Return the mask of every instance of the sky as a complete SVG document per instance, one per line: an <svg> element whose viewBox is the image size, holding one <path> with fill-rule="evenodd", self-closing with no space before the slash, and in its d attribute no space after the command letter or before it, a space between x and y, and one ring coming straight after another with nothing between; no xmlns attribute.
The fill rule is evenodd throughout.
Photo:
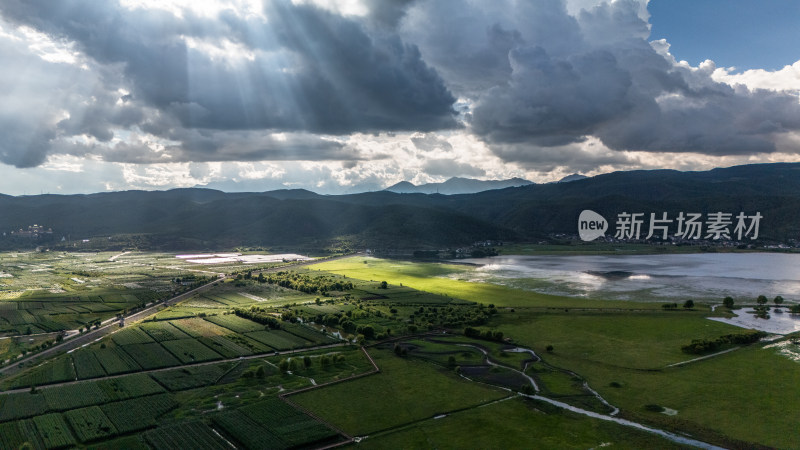
<svg viewBox="0 0 800 450"><path fill-rule="evenodd" d="M800 3L793 0L558 0L104 0L2 0L0 10L0 193L13 195L207 187L228 191L260 191L298 187L329 194L381 189L400 181L437 182L456 176L482 179L524 178L537 182L553 181L575 172L591 176L617 170L654 169L703 170L740 164L800 160Z"/></svg>

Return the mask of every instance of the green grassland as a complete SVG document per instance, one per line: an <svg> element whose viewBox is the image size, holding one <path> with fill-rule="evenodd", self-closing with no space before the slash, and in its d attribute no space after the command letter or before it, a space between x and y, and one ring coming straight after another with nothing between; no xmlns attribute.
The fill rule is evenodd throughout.
<svg viewBox="0 0 800 450"><path fill-rule="evenodd" d="M370 350L371 355L382 371L378 374L290 397L295 402L352 435L365 435L455 410L479 405L508 396L506 391L472 383L458 377L452 370L445 370L418 360L398 358L388 350ZM344 406L346 413L341 412Z"/></svg>
<svg viewBox="0 0 800 450"><path fill-rule="evenodd" d="M515 342L533 349L540 355L545 355L547 346L552 345L560 360L572 359L592 361L603 365L637 369L657 369L694 357L681 352L681 346L689 343L694 339L707 339L742 331L741 329L721 322L707 320L702 312L681 311L651 312L616 312L588 313L579 311L542 314L518 308L515 312L500 311L490 322L496 329L513 338Z"/></svg>
<svg viewBox="0 0 800 450"><path fill-rule="evenodd" d="M447 276L462 273L465 266L447 264L386 260L368 257L354 257L333 261L322 262L309 267L342 275L352 278L376 282L385 281L394 286L407 286L418 290L469 301L506 307L577 308L659 309L661 304L623 301L601 301L549 295L514 289L504 286L482 283L474 283L462 280L447 278Z"/></svg>
<svg viewBox="0 0 800 450"><path fill-rule="evenodd" d="M653 448L667 449L684 447L646 433L633 430L619 425L564 412L519 398L512 399L449 414L441 419L428 420L409 427L368 437L357 446L369 449L400 448L428 448L451 449L474 448L577 449L608 447L612 448L631 449Z"/></svg>
<svg viewBox="0 0 800 450"><path fill-rule="evenodd" d="M592 361L561 358L558 351L546 357L546 361L561 367L567 367L583 375L595 389L611 403L621 408L624 416L665 427L669 427L725 441L725 437L745 442L754 442L777 448L797 448L800 443L793 418L800 417L800 404L792 399L800 398L800 369L797 363L777 354L773 350L754 345L716 357L679 367L657 371L645 371L612 367ZM649 404L659 405L678 411L674 416L648 411L643 407ZM612 387L610 383L616 383L622 387ZM727 445L742 446L741 442Z"/></svg>

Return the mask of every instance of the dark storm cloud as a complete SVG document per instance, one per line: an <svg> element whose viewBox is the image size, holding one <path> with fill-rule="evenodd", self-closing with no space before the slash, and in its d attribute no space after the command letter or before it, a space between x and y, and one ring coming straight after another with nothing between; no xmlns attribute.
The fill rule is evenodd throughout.
<svg viewBox="0 0 800 450"><path fill-rule="evenodd" d="M0 161L20 167L39 166L52 153L98 156L109 161L145 163L172 161L334 160L359 161L363 157L352 147L316 136L415 131L426 133L411 139L418 149L458 152L434 132L464 125L504 161L518 161L522 166L577 163L582 156L593 164L629 164L623 153L576 151L595 137L610 149L661 152L697 152L713 155L749 154L776 151L774 142L786 133L800 131L800 106L795 95L772 91L753 91L712 81L712 64L693 69L676 63L666 51L666 43L649 43L649 24L639 16L643 2L619 0L571 15L562 1L362 0L367 12L363 17L345 16L311 5L279 0L265 2L264 18L225 10L214 18L183 11L180 17L158 9L126 8L114 0L5 0L0 3L0 23L29 26L74 49L82 60L73 64L44 61L24 44L5 40L0 52L1 66L26 69L0 72L4 92L0 92ZM284 141L272 136L279 132L287 133Z"/></svg>
<svg viewBox="0 0 800 450"><path fill-rule="evenodd" d="M416 4L403 26L406 37L415 36L425 57L441 72L455 94L474 98L471 114L466 117L472 129L501 159L526 163L553 161L555 154L545 148L562 149L596 135L609 149L660 152L697 152L712 155L750 154L775 151L775 134L800 130L800 106L794 94L770 91L752 91L712 81L710 68L695 69L679 65L657 44L650 44L648 23L637 15L642 3L621 0L570 16L561 1L477 3L453 0Z"/></svg>
<svg viewBox="0 0 800 450"><path fill-rule="evenodd" d="M365 4L369 12L369 19L382 26L393 27L397 26L400 21L406 14L407 8L417 0L365 0Z"/></svg>
<svg viewBox="0 0 800 450"><path fill-rule="evenodd" d="M135 163L140 164L190 162L253 161L347 161L352 163L365 159L360 153L339 142L323 139L313 135L305 134L283 135L279 138L259 131L212 131L184 130L179 140L180 144L160 146L137 137L131 138L117 143L102 152L104 160L111 162ZM81 144L74 144L60 152L81 156L99 152L97 146Z"/></svg>
<svg viewBox="0 0 800 450"><path fill-rule="evenodd" d="M114 137L113 129L141 129L165 138L193 129L223 130L260 130L338 134L408 130L426 131L457 127L452 106L455 100L436 72L423 61L417 47L401 40L395 33L310 6L278 1L265 5L267 22L254 17L243 18L228 10L216 18L199 17L185 10L181 18L160 10L140 9L127 10L114 1L65 0L60 2L11 0L0 3L0 13L5 20L34 28L59 40L72 43L87 58L103 80L87 102L85 97L65 107L71 116L42 134L49 139L27 145L24 158L18 155L21 145L5 146L0 156L5 163L35 165L42 162L48 151L48 142L57 135L66 137L84 134L106 143ZM182 142L184 158L200 160L249 159L260 152L229 152L210 157L206 152L220 149L202 139ZM374 1L370 20L392 27L403 16L403 5ZM253 57L224 59L203 50L202 44L219 44L229 41ZM304 149L289 145L283 158L293 159L289 151L300 152L295 159L329 159L330 154L323 151L315 158L316 145ZM123 99L118 93L121 88L131 93Z"/></svg>

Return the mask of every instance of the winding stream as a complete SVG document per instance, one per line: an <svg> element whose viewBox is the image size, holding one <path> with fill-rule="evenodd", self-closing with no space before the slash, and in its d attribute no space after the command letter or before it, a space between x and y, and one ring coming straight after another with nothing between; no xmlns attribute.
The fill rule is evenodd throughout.
<svg viewBox="0 0 800 450"><path fill-rule="evenodd" d="M713 450L725 450L724 448L673 433L650 427L624 419L607 415L601 414L575 407L566 403L562 402L538 395L533 395L519 394L532 399L539 400L570 411L597 419L609 421L655 434L659 435L674 442L682 444L689 445L704 449Z"/></svg>
<svg viewBox="0 0 800 450"><path fill-rule="evenodd" d="M519 373L530 381L535 390L536 394L531 395L519 393L519 395L533 399L542 401L566 410L579 414L598 419L617 423L621 425L634 428L661 436L669 440L677 443L696 447L709 450L726 450L723 448L697 440L621 418L615 416L620 410L608 402L594 390L589 387L588 383L584 382L584 387L591 392L604 404L613 409L613 412L607 415L598 413L573 406L563 402L539 395L540 390L534 379L523 372L513 368L495 363L490 360L488 351L481 347L469 344L455 344L459 346L470 347L477 349L483 353L486 359L487 364L494 366L502 367ZM529 353L538 359L538 357L534 351L530 349L519 347L509 350L503 350L508 352L523 353Z"/></svg>

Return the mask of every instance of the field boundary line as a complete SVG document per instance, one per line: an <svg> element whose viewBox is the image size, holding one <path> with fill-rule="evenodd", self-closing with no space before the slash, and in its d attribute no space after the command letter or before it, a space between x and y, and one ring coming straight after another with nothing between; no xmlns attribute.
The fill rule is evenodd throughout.
<svg viewBox="0 0 800 450"><path fill-rule="evenodd" d="M343 446L354 442L354 438L339 428L318 416L309 410L292 401L289 397L294 395L329 386L353 380L380 373L380 369L369 354L365 347L362 346L361 349L372 366L372 370L341 379L332 381L325 383L311 386L290 392L279 394L278 397L286 403L312 417L340 434L347 440L337 443L321 447L316 450L323 450Z"/></svg>
<svg viewBox="0 0 800 450"><path fill-rule="evenodd" d="M452 410L439 413L433 416L415 420L391 427L378 430L367 435L366 437L375 437L393 433L406 429L421 423L442 418L448 417L451 415L505 401L521 397L516 393L512 393L507 396L497 399L490 400L473 405L463 407Z"/></svg>
<svg viewBox="0 0 800 450"><path fill-rule="evenodd" d="M315 414L287 398L286 395L278 395L279 398L290 406L308 415L328 427L335 431L346 438L346 440L341 442L321 447L318 450L337 447L351 443L354 441L353 437L337 427L324 420Z"/></svg>
<svg viewBox="0 0 800 450"><path fill-rule="evenodd" d="M718 356L737 350L742 347L735 347L718 352L689 360L671 364L664 367L667 368L678 367L703 360Z"/></svg>
<svg viewBox="0 0 800 450"><path fill-rule="evenodd" d="M279 397L283 398L306 392L312 390L348 381L375 374L380 372L380 369L371 357L364 347L360 347L373 367L371 371L353 375L342 379L334 380L324 383L310 386L293 391L281 394L279 394Z"/></svg>

